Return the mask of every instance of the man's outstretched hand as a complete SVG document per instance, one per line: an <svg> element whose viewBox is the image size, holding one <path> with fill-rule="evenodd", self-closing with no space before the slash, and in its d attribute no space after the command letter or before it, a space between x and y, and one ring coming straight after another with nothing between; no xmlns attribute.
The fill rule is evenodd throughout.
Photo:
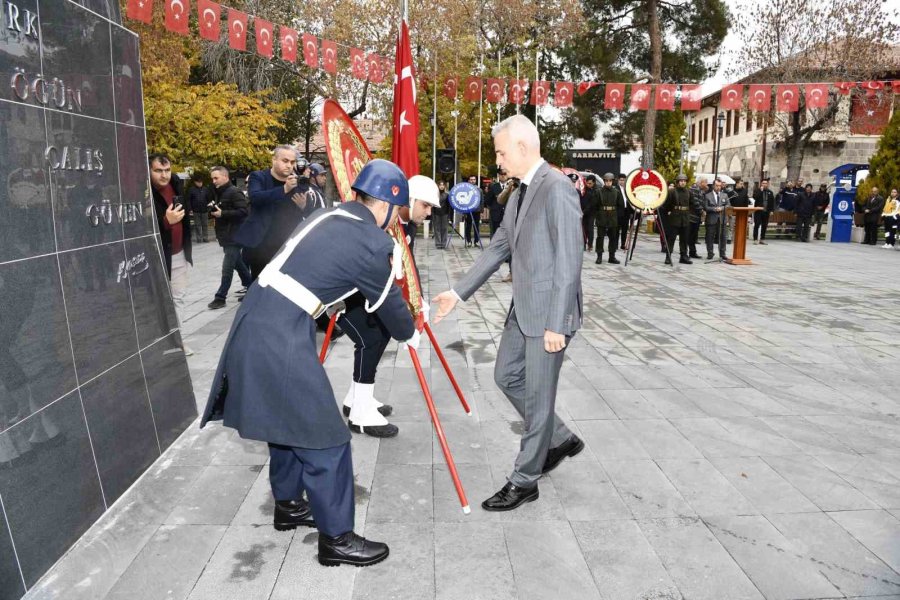
<svg viewBox="0 0 900 600"><path fill-rule="evenodd" d="M448 290L439 294L432 299L432 303L437 304L437 309L433 319L434 324L438 323L454 309L458 301L458 297L453 292Z"/></svg>

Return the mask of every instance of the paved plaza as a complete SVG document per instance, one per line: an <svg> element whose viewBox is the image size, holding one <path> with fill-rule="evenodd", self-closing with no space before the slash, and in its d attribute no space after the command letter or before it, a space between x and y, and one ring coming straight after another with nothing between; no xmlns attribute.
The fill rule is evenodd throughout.
<svg viewBox="0 0 900 600"><path fill-rule="evenodd" d="M380 367L375 396L393 405L400 436L385 441L354 435L357 531L391 546L389 560L368 569L320 567L315 559L317 534L309 528L280 533L273 530L265 444L243 440L219 425L189 429L31 591L26 599L144 600L553 599L658 599L719 600L860 598L900 600L900 251L865 246L783 241L747 248L756 265L737 268L720 263L665 267L655 238L642 234L634 262L628 266L596 265L586 253L583 273L585 324L567 351L559 386L557 413L586 441L587 449L540 481L540 500L508 513L484 513L479 503L502 486L511 469L524 423L493 384L492 370L511 291L502 271L434 330L475 413L466 417L433 352L425 343L419 351L473 511L467 516L461 511L409 359L392 343ZM197 247L185 331L198 407L203 405L237 304L231 295L225 310L206 310L218 282L222 251L213 243ZM457 279L481 251L463 248L460 238L444 253L420 238L416 248L424 289L432 296ZM337 398L342 399L350 381L352 344L340 338L326 362Z"/></svg>

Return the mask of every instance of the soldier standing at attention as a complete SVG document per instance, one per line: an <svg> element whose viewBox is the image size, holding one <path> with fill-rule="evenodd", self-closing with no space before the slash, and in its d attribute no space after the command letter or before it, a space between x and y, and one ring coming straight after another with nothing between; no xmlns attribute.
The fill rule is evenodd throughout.
<svg viewBox="0 0 900 600"><path fill-rule="evenodd" d="M614 178L613 173L607 173L603 176L604 184L600 189L595 217L597 226L597 236L596 243L597 255L596 264L602 264L604 238L608 236L609 264L617 264L621 261L616 259L616 251L618 247L618 226L620 213L625 211L619 199L620 194L619 189L613 186Z"/></svg>
<svg viewBox="0 0 900 600"><path fill-rule="evenodd" d="M661 214L665 220L666 238L668 249L671 254L676 237L679 239L680 264L693 264L688 255L688 237L690 233L690 213L692 200L690 192L687 188L687 176L681 173L676 179L676 187L670 190L666 200L660 209ZM665 264L671 264L671 255L666 255Z"/></svg>

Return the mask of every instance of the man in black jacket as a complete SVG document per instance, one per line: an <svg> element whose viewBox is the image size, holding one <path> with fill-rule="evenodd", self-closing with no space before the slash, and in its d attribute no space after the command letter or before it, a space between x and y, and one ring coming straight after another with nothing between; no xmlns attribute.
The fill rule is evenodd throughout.
<svg viewBox="0 0 900 600"><path fill-rule="evenodd" d="M594 238L594 224L597 207L599 200L599 192L596 186L596 177L593 173L585 176L585 191L581 198L582 218L582 226L584 238L584 249L589 252L593 252Z"/></svg>
<svg viewBox="0 0 900 600"><path fill-rule="evenodd" d="M820 239L821 229L826 220L827 216L826 211L830 203L830 198L828 193L826 184L821 184L818 191L814 194L814 203L815 211L813 217L816 228L814 235L814 239Z"/></svg>
<svg viewBox="0 0 900 600"><path fill-rule="evenodd" d="M490 221L490 235L492 239L494 234L502 222L505 211L505 205L499 202L499 194L503 191L508 177L501 168L498 172L499 182L492 182L489 187L485 197L484 205L489 209Z"/></svg>
<svg viewBox="0 0 900 600"><path fill-rule="evenodd" d="M802 242L808 242L813 213L815 212L814 200L811 184L807 184L802 193L798 191L797 203L795 209L797 217L797 238Z"/></svg>
<svg viewBox="0 0 900 600"><path fill-rule="evenodd" d="M210 170L214 191L214 204L211 214L215 219L215 232L217 240L224 252L221 284L208 308L213 309L223 308L226 303L226 297L231 285L234 271L237 271L244 289L237 293L245 292L252 282L251 273L241 257L241 248L233 239L233 234L248 216L248 204L244 194L231 184L228 169L217 165Z"/></svg>
<svg viewBox="0 0 900 600"><path fill-rule="evenodd" d="M771 213L775 211L776 202L774 194L769 188L769 179L763 179L760 184L759 188L753 194L754 206L764 209L759 211L754 211L754 223L753 238L754 242L762 245L766 245L765 238L766 231Z"/></svg>
<svg viewBox="0 0 900 600"><path fill-rule="evenodd" d="M209 191L203 184L203 177L199 172L195 172L192 176L192 185L188 193L188 205L193 221L194 243L208 242L208 201Z"/></svg>
<svg viewBox="0 0 900 600"><path fill-rule="evenodd" d="M449 204L449 195L446 189L446 185L444 181L438 182L440 197L440 206L432 209L432 224L434 232L435 245L437 249L445 249L448 243L448 236L449 216L452 210Z"/></svg>
<svg viewBox="0 0 900 600"><path fill-rule="evenodd" d="M879 195L879 191L877 187L873 187L869 197L864 204L860 204L858 210L863 213L865 233L863 244L876 245L877 241L877 233L879 221L885 206L885 199Z"/></svg>
<svg viewBox="0 0 900 600"><path fill-rule="evenodd" d="M172 177L171 160L164 154L151 154L148 158L152 193L167 275L170 281L170 286L178 318L183 321L182 313L188 280L188 265L192 265L192 251L190 225L189 220L184 218L186 213L183 201L181 181L176 177Z"/></svg>
<svg viewBox="0 0 900 600"><path fill-rule="evenodd" d="M620 249L625 250L629 225L635 211L627 199L625 192L625 186L627 178L627 174L621 173L618 176L618 184L616 187L619 196L618 201L620 205L617 212L618 216L618 233L620 237L619 245Z"/></svg>

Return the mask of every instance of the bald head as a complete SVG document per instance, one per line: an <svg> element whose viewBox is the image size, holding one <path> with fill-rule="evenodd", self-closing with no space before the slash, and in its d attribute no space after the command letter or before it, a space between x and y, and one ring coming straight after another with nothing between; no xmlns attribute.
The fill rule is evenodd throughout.
<svg viewBox="0 0 900 600"><path fill-rule="evenodd" d="M540 159L540 138L536 127L528 118L522 115L514 115L495 125L492 131L496 155L496 164L511 177L523 178Z"/></svg>

